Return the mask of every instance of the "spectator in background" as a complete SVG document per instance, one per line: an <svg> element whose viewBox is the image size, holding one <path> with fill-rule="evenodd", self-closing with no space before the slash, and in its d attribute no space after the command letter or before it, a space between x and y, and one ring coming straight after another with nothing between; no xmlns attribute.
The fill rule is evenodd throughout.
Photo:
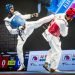
<svg viewBox="0 0 75 75"><path fill-rule="evenodd" d="M42 12L43 13L40 15L44 14L43 12L45 12L45 10L47 14L47 10L46 7L46 6L50 6L52 0L35 0L33 1L37 2L37 7L38 13L41 13ZM45 16L48 15L46 14L45 14Z"/></svg>

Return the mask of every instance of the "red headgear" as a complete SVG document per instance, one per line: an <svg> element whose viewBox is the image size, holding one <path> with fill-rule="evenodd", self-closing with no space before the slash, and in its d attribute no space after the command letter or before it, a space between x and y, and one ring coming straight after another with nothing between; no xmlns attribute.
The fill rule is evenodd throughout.
<svg viewBox="0 0 75 75"><path fill-rule="evenodd" d="M71 18L73 18L75 15L75 8L70 8L66 11L66 15Z"/></svg>

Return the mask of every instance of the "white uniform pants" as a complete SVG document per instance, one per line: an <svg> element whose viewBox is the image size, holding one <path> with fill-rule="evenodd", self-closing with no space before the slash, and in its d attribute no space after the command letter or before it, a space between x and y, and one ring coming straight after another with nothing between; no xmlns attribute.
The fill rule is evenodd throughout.
<svg viewBox="0 0 75 75"><path fill-rule="evenodd" d="M17 41L17 55L18 55L18 57L21 64L24 64L24 56L23 56L23 46L25 43L28 37L29 37L29 35L22 34L22 38L23 38L23 40L20 38L20 36L18 36L18 41ZM24 41L23 41L24 40Z"/></svg>
<svg viewBox="0 0 75 75"><path fill-rule="evenodd" d="M30 31L27 32L26 34L25 33L22 33L22 36L20 37L18 34L18 39L17 39L18 41L17 41L17 55L18 55L18 57L21 64L24 64L24 56L23 56L23 46L25 43L28 37L33 33L34 28L32 28L31 30L29 29ZM21 37L24 39L22 40ZM23 41L23 40L25 40Z"/></svg>
<svg viewBox="0 0 75 75"><path fill-rule="evenodd" d="M47 63L51 64L50 68L57 69L60 59L62 50L61 52L61 43L59 37L52 36L51 41L50 39L49 44L51 48L48 52L46 59L45 63L46 62L49 62Z"/></svg>

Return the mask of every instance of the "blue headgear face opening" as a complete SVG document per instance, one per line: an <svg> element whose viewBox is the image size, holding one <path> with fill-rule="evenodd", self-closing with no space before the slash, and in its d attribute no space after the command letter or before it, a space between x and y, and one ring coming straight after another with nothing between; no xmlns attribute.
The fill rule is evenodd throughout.
<svg viewBox="0 0 75 75"><path fill-rule="evenodd" d="M12 4L6 4L5 8L7 13L9 13L11 8L14 7Z"/></svg>

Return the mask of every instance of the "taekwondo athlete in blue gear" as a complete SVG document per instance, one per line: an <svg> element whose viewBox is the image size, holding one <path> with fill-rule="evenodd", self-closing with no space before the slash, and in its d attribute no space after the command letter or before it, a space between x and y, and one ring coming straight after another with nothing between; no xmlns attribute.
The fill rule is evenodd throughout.
<svg viewBox="0 0 75 75"><path fill-rule="evenodd" d="M6 27L11 34L18 34L18 37L17 40L19 41L17 42L17 55L18 55L19 60L21 64L18 70L19 71L25 68L25 66L24 67L23 46L26 40L29 37L30 33L32 33L32 31L31 30L30 31L27 31L30 32L30 33L28 33L26 31L27 30L27 26L26 26L26 19L29 19L33 17L38 17L38 13L28 14L27 15L23 15L17 11L14 11L14 6L12 4L6 4L5 8L8 15L7 16L4 20L5 22ZM30 29L31 29L31 28ZM27 34L26 33L27 33Z"/></svg>

